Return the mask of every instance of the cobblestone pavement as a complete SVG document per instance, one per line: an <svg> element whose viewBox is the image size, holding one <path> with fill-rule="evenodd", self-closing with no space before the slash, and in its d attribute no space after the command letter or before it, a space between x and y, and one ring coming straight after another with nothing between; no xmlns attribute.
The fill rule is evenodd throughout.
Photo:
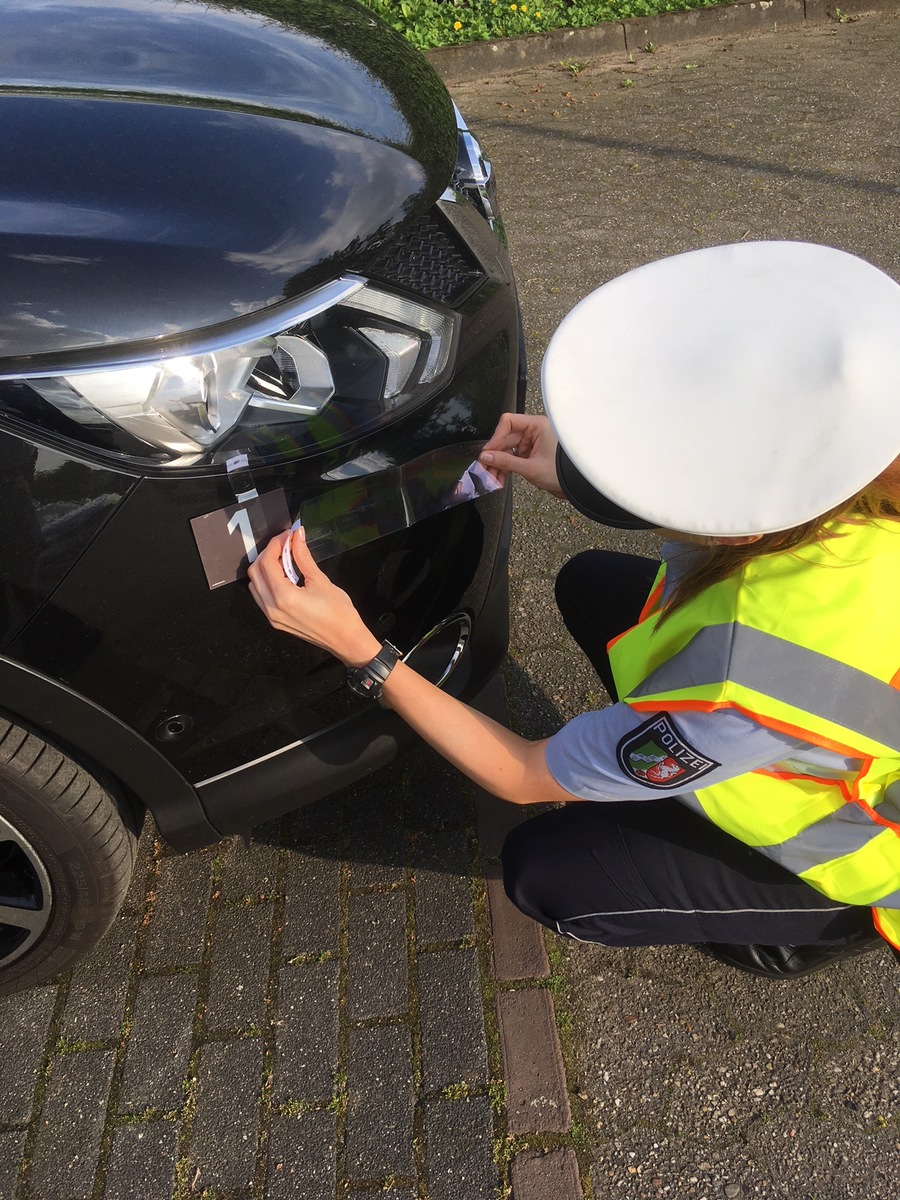
<svg viewBox="0 0 900 1200"><path fill-rule="evenodd" d="M182 857L172 854L146 831L131 893L114 929L85 963L57 984L0 1001L4 1085L0 1090L0 1199L5 1200L326 1200L383 1195L393 1200L495 1200L512 1189L514 1200L717 1199L894 1200L900 1191L900 975L878 954L784 988L727 971L686 949L614 952L547 938L504 904L495 866L504 828L520 814L481 795L423 749L352 789L238 840ZM494 155L521 290L533 365L563 312L602 278L667 252L740 237L808 237L854 249L900 275L898 192L900 41L898 21L887 16L671 47L653 23L631 57L595 59L588 53L452 89ZM552 577L565 559L599 533L551 499L518 489L513 565L514 642L504 678L512 723L529 736L542 736L603 695L561 628L552 601ZM648 539L609 535L604 544L652 554ZM487 706L502 715L503 690L494 687Z"/></svg>
<svg viewBox="0 0 900 1200"><path fill-rule="evenodd" d="M235 838L194 854L175 855L145 830L131 893L114 928L86 961L58 984L0 1000L5 1086L0 1094L0 1197L24 1200L163 1200L193 1198L333 1200L334 1196L383 1194L395 1200L494 1200L520 1147L514 1136L542 1129L562 1145L550 1160L564 1185L578 1186L575 1158L568 1146L569 1113L540 931L508 906L497 879L496 856L516 809L483 796L424 747L362 784L255 831L249 844ZM503 716L503 686L494 685L486 699ZM538 1040L538 1053L525 1052L528 1037Z"/></svg>

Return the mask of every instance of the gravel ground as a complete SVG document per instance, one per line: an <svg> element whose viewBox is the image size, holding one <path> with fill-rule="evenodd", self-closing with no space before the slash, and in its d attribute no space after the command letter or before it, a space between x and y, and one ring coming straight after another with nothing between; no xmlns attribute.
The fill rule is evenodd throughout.
<svg viewBox="0 0 900 1200"><path fill-rule="evenodd" d="M453 86L454 97L493 158L522 297L532 369L531 408L539 409L538 364L551 332L574 302L608 278L657 257L709 244L755 238L790 238L825 242L862 255L900 278L900 104L900 21L893 15L788 27L756 36L738 34L597 58L561 61ZM556 998L569 1058L569 1079L586 1184L600 1197L788 1197L792 1200L892 1200L900 1191L900 1112L897 1083L900 1054L900 972L882 951L795 984L779 985L729 971L685 948L621 952L557 941L566 986ZM513 555L513 643L507 680L514 720L526 734L542 737L585 708L606 703L605 693L566 635L553 605L552 578L569 555L593 544L654 554L653 538L602 531L550 498L520 487Z"/></svg>

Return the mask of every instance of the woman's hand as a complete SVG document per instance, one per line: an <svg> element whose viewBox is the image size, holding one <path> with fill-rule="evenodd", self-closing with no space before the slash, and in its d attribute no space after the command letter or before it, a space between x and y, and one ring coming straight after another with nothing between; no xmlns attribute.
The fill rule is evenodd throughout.
<svg viewBox="0 0 900 1200"><path fill-rule="evenodd" d="M384 698L390 707L442 755L490 793L516 804L572 801L576 799L556 782L545 762L544 743L528 741L436 687L402 661L393 668L384 685ZM291 535L284 533L273 538L248 570L252 597L274 627L330 651L348 666L364 666L377 655L382 645L366 627L347 594L332 583L316 565L300 528ZM292 556L306 583L295 586L285 575L280 555L290 536Z"/></svg>
<svg viewBox="0 0 900 1200"><path fill-rule="evenodd" d="M558 440L546 416L504 413L494 433L479 456L479 460L502 484L509 473L517 474L539 488L559 498L563 498L556 470L556 455Z"/></svg>
<svg viewBox="0 0 900 1200"><path fill-rule="evenodd" d="M349 666L363 666L380 651L381 644L367 628L346 592L334 585L316 564L307 546L304 529L299 528L292 534L281 534L272 539L248 570L251 595L273 627L327 650ZM288 537L292 537L291 550L294 561L305 582L303 586L292 584L285 575L280 556Z"/></svg>

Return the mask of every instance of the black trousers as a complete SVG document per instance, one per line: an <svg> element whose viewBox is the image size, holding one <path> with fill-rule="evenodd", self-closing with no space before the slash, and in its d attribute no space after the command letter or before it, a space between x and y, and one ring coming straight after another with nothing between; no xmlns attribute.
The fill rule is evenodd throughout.
<svg viewBox="0 0 900 1200"><path fill-rule="evenodd" d="M869 909L838 904L672 798L628 802L573 803L527 820L509 835L503 849L504 880L508 896L527 915L567 936L607 945L634 946L705 942L777 945L839 944L861 930L873 930ZM588 551L571 560L559 574L556 586L557 604L568 629L588 657L613 699L617 699L606 652L607 641L636 622L658 566L650 560L612 552Z"/></svg>

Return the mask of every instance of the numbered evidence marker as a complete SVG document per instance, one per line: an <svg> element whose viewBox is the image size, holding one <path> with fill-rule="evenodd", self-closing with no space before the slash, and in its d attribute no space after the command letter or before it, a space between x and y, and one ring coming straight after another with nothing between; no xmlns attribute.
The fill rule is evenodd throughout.
<svg viewBox="0 0 900 1200"><path fill-rule="evenodd" d="M214 589L244 577L249 566L272 536L285 530L291 522L284 492L279 489L192 519L191 526L210 589Z"/></svg>

